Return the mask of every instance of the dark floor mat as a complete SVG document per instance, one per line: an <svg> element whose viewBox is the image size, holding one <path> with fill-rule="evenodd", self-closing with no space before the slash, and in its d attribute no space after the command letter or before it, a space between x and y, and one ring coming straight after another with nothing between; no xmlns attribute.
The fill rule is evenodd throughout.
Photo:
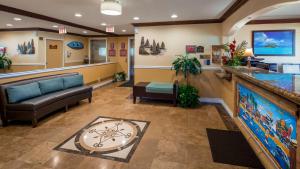
<svg viewBox="0 0 300 169"><path fill-rule="evenodd" d="M248 167L253 168L264 169L263 165L261 163L252 149L240 131L216 130L218 129L206 129L211 149L212 155L214 162L234 165Z"/></svg>
<svg viewBox="0 0 300 169"><path fill-rule="evenodd" d="M120 87L133 87L134 83L133 81L128 81L119 86Z"/></svg>

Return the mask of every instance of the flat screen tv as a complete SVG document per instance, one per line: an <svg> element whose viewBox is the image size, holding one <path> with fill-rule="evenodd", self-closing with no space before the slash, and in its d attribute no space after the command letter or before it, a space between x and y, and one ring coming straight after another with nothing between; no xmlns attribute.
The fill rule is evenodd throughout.
<svg viewBox="0 0 300 169"><path fill-rule="evenodd" d="M252 41L253 51L255 56L295 56L295 30L265 30L261 31L253 31L252 34Z"/></svg>

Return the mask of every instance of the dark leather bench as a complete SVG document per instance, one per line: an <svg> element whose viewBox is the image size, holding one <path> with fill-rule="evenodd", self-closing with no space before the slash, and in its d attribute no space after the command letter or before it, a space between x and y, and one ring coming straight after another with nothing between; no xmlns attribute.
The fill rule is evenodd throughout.
<svg viewBox="0 0 300 169"><path fill-rule="evenodd" d="M142 98L146 98L162 100L168 100L172 101L174 106L176 107L177 105L178 86L178 81L175 81L173 85L173 92L171 93L148 92L146 90L147 85L151 84L149 83L151 82L140 82L134 85L133 90L133 101L134 105L136 103L136 99L137 97Z"/></svg>
<svg viewBox="0 0 300 169"><path fill-rule="evenodd" d="M7 91L8 89L15 86L20 86L36 82L38 83L45 80L56 79L54 78L63 79L78 76L82 76L77 73L69 73L67 74L62 74L36 78L7 83L0 85L0 107L1 119L4 127L7 125L8 121L13 120L31 120L34 128L37 124L38 120L56 110L63 108L67 111L70 104L78 103L80 101L84 99L89 99L89 102L91 102L92 96L92 90L93 90L91 86L84 86L82 80L82 84L72 87L64 88L60 90L39 95L39 96L26 99L15 103L11 103Z"/></svg>

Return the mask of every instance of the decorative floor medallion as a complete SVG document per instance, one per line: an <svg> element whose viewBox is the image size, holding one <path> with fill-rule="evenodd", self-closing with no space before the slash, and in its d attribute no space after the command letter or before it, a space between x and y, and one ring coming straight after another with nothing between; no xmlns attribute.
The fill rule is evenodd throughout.
<svg viewBox="0 0 300 169"><path fill-rule="evenodd" d="M96 157L114 160L124 162L128 162L133 154L144 134L150 122L145 121L122 119L116 118L102 117L98 117L98 118L76 133L70 138L55 148L55 150L66 152L79 154Z"/></svg>

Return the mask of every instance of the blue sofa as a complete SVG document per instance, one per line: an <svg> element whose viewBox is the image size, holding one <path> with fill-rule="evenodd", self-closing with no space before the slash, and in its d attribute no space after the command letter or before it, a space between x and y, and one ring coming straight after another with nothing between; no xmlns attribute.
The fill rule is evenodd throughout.
<svg viewBox="0 0 300 169"><path fill-rule="evenodd" d="M59 109L64 108L66 112L70 104L78 103L80 101L84 99L88 99L91 103L92 95L92 90L93 90L91 86L84 86L83 80L83 76L77 73L69 73L67 74L62 74L36 78L12 82L0 85L0 96L1 104L0 102L1 119L4 126L11 120L31 120L33 127L36 127L38 120L52 112Z"/></svg>

